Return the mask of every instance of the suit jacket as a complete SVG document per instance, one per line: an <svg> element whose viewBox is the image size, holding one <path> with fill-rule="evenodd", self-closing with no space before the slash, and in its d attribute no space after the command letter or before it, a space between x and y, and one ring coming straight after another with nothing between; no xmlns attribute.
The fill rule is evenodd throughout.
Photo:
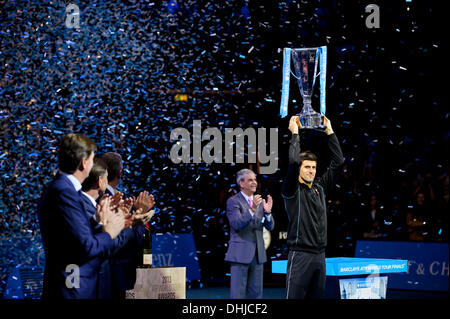
<svg viewBox="0 0 450 319"><path fill-rule="evenodd" d="M144 236L145 228L144 224L134 228L134 237L123 245L114 251L113 255L110 259L111 280L113 292L115 296L127 290L133 289L136 281L136 270L139 261L142 256L142 241ZM112 195L108 189L104 192L112 197Z"/></svg>
<svg viewBox="0 0 450 319"><path fill-rule="evenodd" d="M132 228L128 228L121 231L119 235L115 238L114 238L112 247L107 251L105 258L102 258L100 262L99 272L99 276L97 284L97 299L108 299L112 298L111 276L111 272L110 257L114 256L123 247L130 241L134 241L136 237L136 233ZM96 213L96 207L92 203L89 198L84 195L82 197L84 206L93 227L96 233L101 232L102 228L94 218L94 216Z"/></svg>
<svg viewBox="0 0 450 319"><path fill-rule="evenodd" d="M274 219L272 215L269 222L264 215L262 202L256 210L253 217L249 211L250 207L243 195L240 192L227 200L227 215L230 225L230 237L228 249L225 259L226 261L246 264L250 263L255 255L255 249L258 254L257 258L259 264L267 261L263 238L263 227L266 227L270 232L274 227Z"/></svg>
<svg viewBox="0 0 450 319"><path fill-rule="evenodd" d="M46 260L43 285L43 298L79 298L83 299L96 298L97 294L96 288L101 257L106 255L113 245L113 240L107 232L95 233L93 229L83 204L81 190L77 192L69 179L62 174L58 174L44 193L39 203L38 215ZM70 279L77 275L72 270L66 271L67 265L77 265L79 270L79 288L74 288L66 284L66 279L69 275L68 282L77 282Z"/></svg>

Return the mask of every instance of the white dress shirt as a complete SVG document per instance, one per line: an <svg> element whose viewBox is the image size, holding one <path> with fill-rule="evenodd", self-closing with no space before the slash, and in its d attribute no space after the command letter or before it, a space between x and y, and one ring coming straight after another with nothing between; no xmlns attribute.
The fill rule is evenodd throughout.
<svg viewBox="0 0 450 319"><path fill-rule="evenodd" d="M70 180L74 187L77 192L82 188L82 186L78 179L72 174L68 174L63 172L60 170L59 173L65 176Z"/></svg>
<svg viewBox="0 0 450 319"><path fill-rule="evenodd" d="M97 207L97 203L93 197L92 197L88 194L82 191L82 194L88 198L91 202L92 204L95 208ZM100 225L104 225L100 222L98 222L97 218L97 214L94 214L93 217L94 221L98 223Z"/></svg>
<svg viewBox="0 0 450 319"><path fill-rule="evenodd" d="M247 203L249 203L249 199L251 199L252 204L253 202L253 195L250 196L250 197L246 195L246 194L241 191L241 193L244 197ZM254 213L250 208L249 211L253 218L254 214Z"/></svg>
<svg viewBox="0 0 450 319"><path fill-rule="evenodd" d="M109 189L109 191L113 196L115 193L115 189L113 188L108 184L106 187L108 191Z"/></svg>
<svg viewBox="0 0 450 319"><path fill-rule="evenodd" d="M91 197L87 192L86 194L83 190L82 193L82 194L86 196L91 202L94 207L98 206L97 205L97 204L93 197Z"/></svg>

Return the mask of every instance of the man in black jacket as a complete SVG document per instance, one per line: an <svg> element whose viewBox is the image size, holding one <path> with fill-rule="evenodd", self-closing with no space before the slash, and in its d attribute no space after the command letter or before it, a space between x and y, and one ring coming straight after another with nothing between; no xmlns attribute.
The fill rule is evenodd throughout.
<svg viewBox="0 0 450 319"><path fill-rule="evenodd" d="M286 298L291 299L320 298L324 295L326 274L325 265L325 251L327 235L326 196L334 186L344 161L343 155L337 138L332 129L330 121L325 117L326 133L328 137L328 145L331 152L331 162L325 173L315 181L317 158L312 152L300 152L300 139L298 131L301 126L297 116L292 116L288 127L292 134L289 151L289 164L287 174L282 187L282 194L289 221L287 243L289 248L286 283Z"/></svg>

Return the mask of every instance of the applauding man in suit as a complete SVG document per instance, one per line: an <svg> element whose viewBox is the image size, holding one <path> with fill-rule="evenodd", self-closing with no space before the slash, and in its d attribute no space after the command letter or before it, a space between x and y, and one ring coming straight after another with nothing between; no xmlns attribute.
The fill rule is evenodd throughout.
<svg viewBox="0 0 450 319"><path fill-rule="evenodd" d="M154 196L145 191L140 193L136 199L132 198L135 210L141 210L142 214L133 213L135 221L140 216L149 215L145 222L141 222L140 225L134 228L136 235L134 240L129 241L119 250L118 250L110 260L112 284L112 299L125 299L127 290L133 289L136 281L136 268L142 258L142 242L145 230L144 224L153 216L154 212L152 209L155 204ZM106 163L108 174L108 182L105 193L112 196L112 198L119 201L123 195L116 189L120 182L122 177L123 164L120 154L113 152L104 153L100 158Z"/></svg>
<svg viewBox="0 0 450 319"><path fill-rule="evenodd" d="M109 198L107 194L101 199L98 205L96 201L103 195L106 189L108 172L106 164L100 158L94 158L94 165L89 175L82 184L83 196L84 204L92 223L94 229L100 230L102 217L100 215L102 211L101 209L107 201L111 200L112 209L118 214L123 214L125 218L125 227L114 240L112 248L109 251L107 258L102 259L99 269L98 294L98 299L107 299L112 298L111 273L109 258L116 253L130 241L136 240L137 233L136 229L140 224L145 223L150 219L155 211L150 211L144 214L140 208L133 216L129 212L135 201L131 198L117 201L115 198Z"/></svg>
<svg viewBox="0 0 450 319"><path fill-rule="evenodd" d="M62 140L59 151L59 172L56 176L43 195L39 203L38 214L46 260L43 285L43 298L61 298L76 299L96 298L97 294L96 287L98 276L98 268L99 258L107 253L113 244L113 240L125 226L124 215L114 214L109 207L109 202L101 207L101 215L103 220L101 232L94 233L89 217L82 202L81 183L88 177L93 165L94 151L97 145L83 134L68 134Z"/></svg>
<svg viewBox="0 0 450 319"><path fill-rule="evenodd" d="M270 231L274 229L274 220L271 213L273 203L272 198L269 194L267 202L259 195L255 195L257 184L256 176L253 171L246 169L242 169L237 174L237 183L240 188L240 192L227 200L227 215L230 225L230 238L229 245L225 260L231 263L230 270L231 274L230 293L230 298L235 299L242 299L247 297L253 299L262 298L263 284L263 263L267 261L263 238L263 226Z"/></svg>

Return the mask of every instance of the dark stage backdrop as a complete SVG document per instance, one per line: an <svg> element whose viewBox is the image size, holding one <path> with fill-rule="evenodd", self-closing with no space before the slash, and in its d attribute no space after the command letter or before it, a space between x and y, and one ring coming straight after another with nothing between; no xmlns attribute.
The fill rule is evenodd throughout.
<svg viewBox="0 0 450 319"><path fill-rule="evenodd" d="M380 9L380 28L367 28L365 8L371 1L174 1L74 1L79 8L79 29L66 14L67 2L16 1L0 3L0 244L1 290L4 286L9 267L42 264L44 259L36 212L37 202L44 188L56 173L58 143L67 132L83 132L98 144L98 153L118 151L124 159L124 177L119 187L125 194L136 195L143 189L155 195L158 210L151 226L155 233L193 233L204 283L226 281L227 266L223 260L230 231L225 210L226 200L236 192L235 175L238 169L257 165L221 163L175 164L170 160L170 150L175 142L170 140L171 130L182 126L192 133L193 120L201 120L202 130L216 126L223 134L226 128L278 128L278 170L273 174L259 174L260 192L275 197L273 213L277 223L268 252L270 257L283 257L286 253L283 235L288 224L279 190L287 167L288 118L301 110L302 102L297 85L292 77L288 117L280 119L282 48L287 47L309 47L326 45L328 49L327 88L327 114L341 143L346 162L337 186L329 198L329 239L328 256L353 256L355 240L362 237L361 217L368 209L370 195L376 193L379 210L383 211L382 239L408 240L405 214L414 207L417 190L425 193L430 209L430 228L424 240L447 241L448 185L448 107L442 99L443 53L440 31L443 21L439 9L429 1L373 1ZM323 172L330 160L321 134L304 136L305 147L319 154L319 173ZM312 102L318 108L317 90Z"/></svg>

